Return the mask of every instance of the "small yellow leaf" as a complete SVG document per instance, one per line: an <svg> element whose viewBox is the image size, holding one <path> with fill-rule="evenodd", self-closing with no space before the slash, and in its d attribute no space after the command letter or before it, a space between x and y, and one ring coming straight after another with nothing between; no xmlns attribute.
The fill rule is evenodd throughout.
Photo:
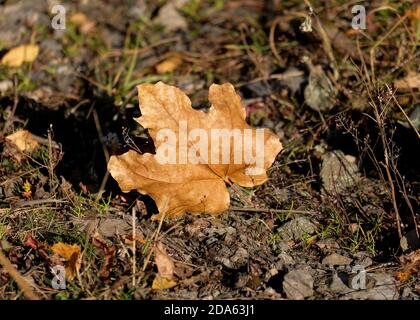
<svg viewBox="0 0 420 320"><path fill-rule="evenodd" d="M81 33L85 34L91 31L95 28L96 24L95 22L91 20L83 13L76 13L72 15L71 14L70 21L76 25Z"/></svg>
<svg viewBox="0 0 420 320"><path fill-rule="evenodd" d="M38 147L39 144L36 138L33 134L28 131L23 129L18 130L12 134L7 136L6 139L15 144L20 151L25 152L30 152L34 150Z"/></svg>
<svg viewBox="0 0 420 320"><path fill-rule="evenodd" d="M23 189L25 192L29 192L30 191L32 187L30 183L31 182L25 181L25 183L23 185Z"/></svg>
<svg viewBox="0 0 420 320"><path fill-rule="evenodd" d="M156 276L153 281L152 285L152 289L159 290L169 289L177 285L177 283L175 280L171 280L157 275Z"/></svg>
<svg viewBox="0 0 420 320"><path fill-rule="evenodd" d="M1 61L1 64L7 65L10 67L19 67L25 62L33 62L38 55L39 51L39 47L36 45L32 45L23 45L16 47L12 49L4 55Z"/></svg>
<svg viewBox="0 0 420 320"><path fill-rule="evenodd" d="M75 244L72 245L59 242L53 245L51 249L54 253L58 254L65 262L65 275L68 280L73 280L76 275L80 269L81 265L81 250L79 245Z"/></svg>
<svg viewBox="0 0 420 320"><path fill-rule="evenodd" d="M162 74L172 72L176 69L181 65L182 61L181 57L177 56L173 56L169 58L156 65L156 69L157 73Z"/></svg>

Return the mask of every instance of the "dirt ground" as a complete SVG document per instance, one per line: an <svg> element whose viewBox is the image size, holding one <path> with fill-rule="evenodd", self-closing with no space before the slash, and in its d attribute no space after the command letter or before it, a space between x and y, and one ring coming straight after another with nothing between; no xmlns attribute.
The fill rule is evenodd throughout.
<svg viewBox="0 0 420 320"><path fill-rule="evenodd" d="M44 299L420 299L419 185L420 71L420 6L418 1L364 1L366 28L354 29L353 1L174 0L162 1L137 0L21 1L2 0L0 4L0 60L13 48L25 44L37 45L39 53L35 60L13 67L3 61L0 65L0 247L5 259L0 260L0 299L25 299L28 291ZM151 219L158 209L150 197L135 192L123 193L107 171L108 156L132 149L153 153L151 137L132 119L140 115L136 85L160 81L177 86L189 96L195 108L207 108L208 87L213 83L231 82L240 95L250 125L269 128L279 136L284 148L269 171L269 181L255 188L230 187L231 209L219 216L187 215L160 223ZM158 246L173 270L172 285L156 285L159 264L156 258ZM23 150L7 137L23 128L35 136L37 148ZM54 267L66 266L66 288L56 288ZM58 4L65 8L65 29L52 26ZM69 256L54 249L57 244L75 245L79 250ZM4 262L9 261L19 273L13 277ZM22 288L17 279L25 279L30 288Z"/></svg>

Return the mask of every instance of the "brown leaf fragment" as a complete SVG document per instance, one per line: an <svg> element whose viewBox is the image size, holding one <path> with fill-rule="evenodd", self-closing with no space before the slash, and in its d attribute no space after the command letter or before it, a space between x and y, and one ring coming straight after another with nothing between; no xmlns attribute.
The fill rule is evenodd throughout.
<svg viewBox="0 0 420 320"><path fill-rule="evenodd" d="M404 78L397 80L394 81L394 86L398 89L420 89L420 74L413 72L408 72L407 76Z"/></svg>
<svg viewBox="0 0 420 320"><path fill-rule="evenodd" d="M407 255L401 256L400 259L401 264L401 268L396 274L397 279L398 279L403 282L409 279L412 275L417 275L420 271L420 249L414 251Z"/></svg>
<svg viewBox="0 0 420 320"><path fill-rule="evenodd" d="M81 250L79 245L75 244L67 244L59 242L53 245L51 249L54 253L60 256L64 261L65 271L65 275L68 280L72 281L79 271L81 266Z"/></svg>
<svg viewBox="0 0 420 320"><path fill-rule="evenodd" d="M110 275L110 267L111 267L115 257L116 250L116 246L114 245L108 245L107 243L98 232L95 232L92 236L92 242L94 246L101 250L104 256L105 256L103 265L102 266L100 273L100 277L104 279L108 279Z"/></svg>
<svg viewBox="0 0 420 320"><path fill-rule="evenodd" d="M155 262L158 269L158 273L161 277L169 279L173 279L174 270L175 266L173 260L167 255L166 250L162 243L158 243L155 249Z"/></svg>
<svg viewBox="0 0 420 320"><path fill-rule="evenodd" d="M7 136L6 139L7 140L15 145L20 151L25 152L30 152L36 149L39 145L39 144L36 138L33 134L28 131L23 129L20 129L15 132L14 133Z"/></svg>
<svg viewBox="0 0 420 320"><path fill-rule="evenodd" d="M152 289L159 290L169 289L177 285L177 283L176 281L161 277L161 276L158 275L157 274L152 283Z"/></svg>

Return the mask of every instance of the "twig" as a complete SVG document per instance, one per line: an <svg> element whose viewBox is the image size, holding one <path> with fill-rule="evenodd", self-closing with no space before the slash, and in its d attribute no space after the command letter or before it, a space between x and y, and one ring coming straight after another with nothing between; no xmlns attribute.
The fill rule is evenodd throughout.
<svg viewBox="0 0 420 320"><path fill-rule="evenodd" d="M37 199L39 200L21 201L17 202L13 209L23 207L41 204L50 203L65 203L69 202L65 200L51 199Z"/></svg>
<svg viewBox="0 0 420 320"><path fill-rule="evenodd" d="M412 121L406 113L398 102L398 101L395 96L394 91L393 93L391 89L386 83L386 86L389 92L390 92L393 99L395 103L398 107L405 117L410 126L415 132L418 138L420 138L420 135L416 127Z"/></svg>
<svg viewBox="0 0 420 320"><path fill-rule="evenodd" d="M157 229L153 237L153 242L152 240L153 246L151 247L154 247L158 238L162 225L166 215L166 209L161 215L159 224ZM154 250L150 250L144 262L142 270L144 272L150 260L151 255L153 251Z"/></svg>
<svg viewBox="0 0 420 320"><path fill-rule="evenodd" d="M316 211L297 210L289 209L291 210L283 209L278 209L262 208L242 207L244 208L238 207L231 207L228 209L232 211L245 212L252 212L273 213L287 213L300 214L304 214L315 215L320 213Z"/></svg>
<svg viewBox="0 0 420 320"><path fill-rule="evenodd" d="M391 172L390 165L390 157L388 144L386 140L385 125L382 118L381 114L379 111L378 107L375 102L370 103L372 104L374 111L375 119L379 129L379 135L382 143L384 158L385 163L381 163L385 169L389 186L390 188L390 193L394 210L395 212L397 228L400 240L402 239L401 219L398 208L396 195L395 188Z"/></svg>
<svg viewBox="0 0 420 320"><path fill-rule="evenodd" d="M40 300L40 297L37 295L35 293L32 289L30 284L29 283L19 272L11 263L8 259L3 253L1 249L0 250L0 264L3 265L5 269L15 281L19 287L22 291L25 297L30 300Z"/></svg>
<svg viewBox="0 0 420 320"><path fill-rule="evenodd" d="M105 145L103 135L98 116L96 109L93 109L93 115L95 124L100 142L101 142L102 147L106 162L107 164L109 161L109 157L110 159L109 153ZM109 177L109 173L107 170L106 172L101 183L100 188L96 196L96 201L98 201L101 199L103 191L105 188L105 186Z"/></svg>
<svg viewBox="0 0 420 320"><path fill-rule="evenodd" d="M136 210L135 206L133 206L132 211L132 239L133 237L132 246L132 284L134 288L136 284Z"/></svg>
<svg viewBox="0 0 420 320"><path fill-rule="evenodd" d="M2 131L2 135L5 135L9 126L13 123L13 118L17 108L19 99L18 100L18 96L17 81L15 76L14 81L14 100L12 109L11 113L7 119L4 126Z"/></svg>

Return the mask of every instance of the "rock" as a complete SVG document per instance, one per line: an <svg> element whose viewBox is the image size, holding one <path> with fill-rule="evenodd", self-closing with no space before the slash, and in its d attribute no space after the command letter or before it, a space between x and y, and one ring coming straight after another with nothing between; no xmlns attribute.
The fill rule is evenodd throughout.
<svg viewBox="0 0 420 320"><path fill-rule="evenodd" d="M306 80L304 72L294 67L288 67L281 75L280 79L280 83L285 86L289 89L292 96L294 96L300 89L302 85Z"/></svg>
<svg viewBox="0 0 420 320"><path fill-rule="evenodd" d="M335 98L337 94L337 91L325 73L320 65L315 66L309 65L310 69L310 74L308 84L305 89L304 92L305 101L308 106L315 111L324 112L331 110L335 104Z"/></svg>
<svg viewBox="0 0 420 320"><path fill-rule="evenodd" d="M5 96L12 91L13 87L13 82L9 80L2 80L4 81L0 81L0 97L4 97Z"/></svg>
<svg viewBox="0 0 420 320"><path fill-rule="evenodd" d="M418 105L410 115L409 117L412 123L416 129L420 130L420 105Z"/></svg>
<svg viewBox="0 0 420 320"><path fill-rule="evenodd" d="M323 239L316 242L316 245L321 249L338 249L340 248L338 243L333 239L329 238L325 239Z"/></svg>
<svg viewBox="0 0 420 320"><path fill-rule="evenodd" d="M400 243L401 248L405 251L411 250L415 250L420 248L420 238L418 238L417 234L415 229L412 230L408 232L401 238Z"/></svg>
<svg viewBox="0 0 420 320"><path fill-rule="evenodd" d="M371 253L361 251L356 253L355 252L354 257L357 259L356 264L366 268L367 267L371 266L373 263L373 261L371 257Z"/></svg>
<svg viewBox="0 0 420 320"><path fill-rule="evenodd" d="M125 220L121 219L113 218L109 218L111 219L107 219L103 220L99 223L98 230L101 235L105 237L112 237L117 234L121 235L125 235L126 234L132 230L132 228Z"/></svg>
<svg viewBox="0 0 420 320"><path fill-rule="evenodd" d="M291 256L286 253L283 252L278 255L278 263L280 263L282 265L293 265L295 262L292 256Z"/></svg>
<svg viewBox="0 0 420 320"><path fill-rule="evenodd" d="M351 258L347 257L341 255L336 253L333 253L329 255L322 260L322 264L327 265L336 266L340 266L347 265L351 264L353 260Z"/></svg>
<svg viewBox="0 0 420 320"><path fill-rule="evenodd" d="M248 251L244 248L238 248L235 252L235 253L230 259L234 265L239 266L246 264L248 261L249 256Z"/></svg>
<svg viewBox="0 0 420 320"><path fill-rule="evenodd" d="M180 29L186 29L188 25L185 19L177 10L182 7L188 0L169 0L165 5L160 8L158 15L155 21L161 24L165 27L166 31L174 31Z"/></svg>
<svg viewBox="0 0 420 320"><path fill-rule="evenodd" d="M338 274L334 273L333 276L332 280L329 286L329 288L332 292L342 294L346 294L351 292L355 290L350 288L342 281L344 280L340 278Z"/></svg>
<svg viewBox="0 0 420 320"><path fill-rule="evenodd" d="M313 287L314 282L312 277L310 273L303 269L293 270L288 272L285 276L283 282L283 290L286 295L288 299L297 300L302 300L312 296L314 292Z"/></svg>
<svg viewBox="0 0 420 320"><path fill-rule="evenodd" d="M293 240L297 241L301 241L303 236L310 235L314 234L317 230L317 226L312 222L308 219L304 217L298 217L286 223L277 229L280 234L281 239L288 241Z"/></svg>
<svg viewBox="0 0 420 320"><path fill-rule="evenodd" d="M356 163L356 158L350 155L346 155L341 151L336 150L327 153L323 155L322 160L322 164L320 174L323 183L323 187L327 193L340 193L346 190L346 189L355 185L359 178L358 167Z"/></svg>
<svg viewBox="0 0 420 320"><path fill-rule="evenodd" d="M372 288L364 290L354 291L343 296L339 299L348 300L394 300L399 298L399 295L395 280L392 274L384 273L373 273L368 275L375 280L375 286Z"/></svg>

